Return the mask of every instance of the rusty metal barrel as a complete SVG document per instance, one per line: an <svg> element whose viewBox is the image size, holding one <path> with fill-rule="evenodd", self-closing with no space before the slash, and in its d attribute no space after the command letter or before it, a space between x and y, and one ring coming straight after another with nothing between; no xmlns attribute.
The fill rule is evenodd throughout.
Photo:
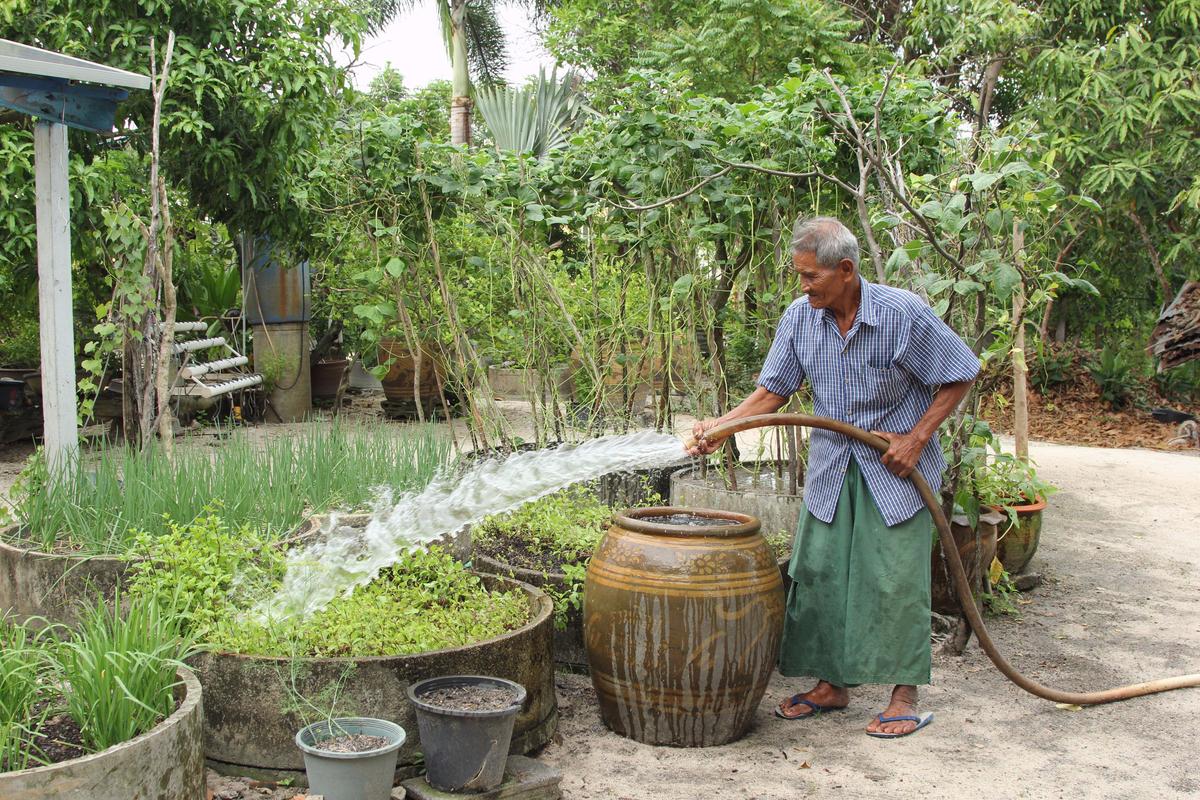
<svg viewBox="0 0 1200 800"><path fill-rule="evenodd" d="M721 745L739 739L748 729L778 657L784 607L782 583L775 557L759 532L760 522L749 515L705 509L661 507L627 510L617 515L588 565L584 597L584 635L591 674L604 723L616 733L647 744L696 747Z"/></svg>

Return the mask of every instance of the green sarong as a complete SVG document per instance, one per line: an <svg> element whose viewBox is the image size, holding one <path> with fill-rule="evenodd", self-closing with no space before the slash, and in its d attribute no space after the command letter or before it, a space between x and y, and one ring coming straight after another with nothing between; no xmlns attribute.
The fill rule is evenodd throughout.
<svg viewBox="0 0 1200 800"><path fill-rule="evenodd" d="M788 596L779 667L784 676L812 676L843 687L864 684L929 684L931 673L930 620L931 518L927 509L888 529L855 462L851 457L833 521L829 525L802 511L788 570L793 582Z"/></svg>

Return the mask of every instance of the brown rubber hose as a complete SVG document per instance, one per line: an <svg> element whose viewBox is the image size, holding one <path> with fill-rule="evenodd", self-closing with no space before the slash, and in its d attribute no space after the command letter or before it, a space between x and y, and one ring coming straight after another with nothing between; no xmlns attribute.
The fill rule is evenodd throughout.
<svg viewBox="0 0 1200 800"><path fill-rule="evenodd" d="M984 651L1003 675L1022 689L1034 695L1054 702L1079 705L1097 705L1181 688L1200 687L1200 674L1185 675L1093 692L1070 692L1047 687L1021 674L1000 653L988 633L971 592L967 577L948 523L937 499L921 474L915 470L909 476L927 505L937 528L943 550L949 564L957 596L972 629ZM706 431L703 438L708 442L718 442L747 429L778 425L820 428L842 434L874 448L882 453L888 449L889 441L847 423L821 417L797 413L775 413L751 416L718 425ZM689 449L697 444L692 438L687 444Z"/></svg>

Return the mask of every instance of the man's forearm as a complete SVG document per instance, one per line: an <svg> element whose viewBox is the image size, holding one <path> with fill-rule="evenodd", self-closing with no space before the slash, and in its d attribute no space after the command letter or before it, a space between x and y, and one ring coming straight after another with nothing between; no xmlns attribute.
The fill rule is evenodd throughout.
<svg viewBox="0 0 1200 800"><path fill-rule="evenodd" d="M717 423L723 423L751 416L776 412L787 403L788 398L778 395L759 386L736 407L719 418Z"/></svg>
<svg viewBox="0 0 1200 800"><path fill-rule="evenodd" d="M930 405L911 433L920 437L924 442L928 442L936 433L940 426L958 406L969 390L974 381L966 381L942 385Z"/></svg>

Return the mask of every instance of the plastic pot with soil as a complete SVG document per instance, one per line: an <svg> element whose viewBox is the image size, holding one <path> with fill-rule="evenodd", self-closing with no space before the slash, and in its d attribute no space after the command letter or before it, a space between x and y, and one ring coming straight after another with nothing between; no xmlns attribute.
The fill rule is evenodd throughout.
<svg viewBox="0 0 1200 800"><path fill-rule="evenodd" d="M310 793L321 796L328 800L387 800L391 795L399 750L406 740L405 731L398 725L386 720L362 717L332 719L311 724L300 730L295 737L296 745L304 755L305 770Z"/></svg>
<svg viewBox="0 0 1200 800"><path fill-rule="evenodd" d="M447 792L484 792L493 789L502 782L515 720L526 699L525 687L511 681L489 676L456 675L431 678L409 686L407 695L415 708L427 778L432 787Z"/></svg>

